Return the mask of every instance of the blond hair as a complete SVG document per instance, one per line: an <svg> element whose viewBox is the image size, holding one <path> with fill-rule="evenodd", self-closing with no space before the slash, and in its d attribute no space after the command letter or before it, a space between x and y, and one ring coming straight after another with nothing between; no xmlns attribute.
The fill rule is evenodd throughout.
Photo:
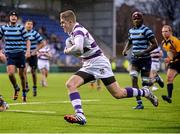
<svg viewBox="0 0 180 134"><path fill-rule="evenodd" d="M72 21L74 24L76 21L76 17L75 13L71 10L66 10L68 11L65 11L61 13L60 12L60 17L66 20L67 21Z"/></svg>
<svg viewBox="0 0 180 134"><path fill-rule="evenodd" d="M172 34L172 27L169 25L164 25L163 28L165 28L169 29L169 30Z"/></svg>

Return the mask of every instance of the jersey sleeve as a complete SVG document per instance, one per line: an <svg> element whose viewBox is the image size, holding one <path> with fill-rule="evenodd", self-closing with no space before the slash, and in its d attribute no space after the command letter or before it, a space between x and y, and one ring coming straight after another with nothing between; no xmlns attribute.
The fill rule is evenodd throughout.
<svg viewBox="0 0 180 134"><path fill-rule="evenodd" d="M73 33L74 39L74 45L72 51L75 51L80 50L82 53L83 51L84 37L85 35L83 31L79 30L78 30Z"/></svg>
<svg viewBox="0 0 180 134"><path fill-rule="evenodd" d="M180 40L174 37L173 42L177 52L180 52Z"/></svg>
<svg viewBox="0 0 180 134"><path fill-rule="evenodd" d="M155 37L155 36L151 29L148 28L146 29L144 34L147 39L149 40Z"/></svg>
<svg viewBox="0 0 180 134"><path fill-rule="evenodd" d="M129 29L128 34L128 38L129 44L133 44L132 43L131 33Z"/></svg>
<svg viewBox="0 0 180 134"><path fill-rule="evenodd" d="M35 37L38 43L40 43L43 39L41 35L37 32L36 37Z"/></svg>
<svg viewBox="0 0 180 134"><path fill-rule="evenodd" d="M130 29L128 32L128 39L130 42L131 39L131 35L130 37L131 33L130 35Z"/></svg>
<svg viewBox="0 0 180 134"><path fill-rule="evenodd" d="M27 31L26 31L24 27L22 27L22 36L25 41L29 40L29 35Z"/></svg>

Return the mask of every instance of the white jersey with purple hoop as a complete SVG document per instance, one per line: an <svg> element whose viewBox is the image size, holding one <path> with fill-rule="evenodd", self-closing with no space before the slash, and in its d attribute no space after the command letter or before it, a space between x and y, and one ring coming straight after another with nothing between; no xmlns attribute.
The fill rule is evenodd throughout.
<svg viewBox="0 0 180 134"><path fill-rule="evenodd" d="M70 36L71 43L82 50L81 53L80 57L83 59L90 59L92 57L96 57L94 56L99 55L103 52L101 50L92 36L83 26L78 23L76 23L73 29L73 31L69 34Z"/></svg>
<svg viewBox="0 0 180 134"><path fill-rule="evenodd" d="M109 60L104 55L102 51L92 36L88 31L88 30L78 23L76 23L74 27L72 32L70 34L69 33L71 42L73 45L77 45L76 47L80 48L81 52L80 58L82 59L83 65L81 69L78 71L83 71L93 75L98 79L99 78L107 78L115 75L113 74Z"/></svg>
<svg viewBox="0 0 180 134"><path fill-rule="evenodd" d="M152 51L150 56L151 56L152 61L151 66L151 70L158 71L159 71L160 67L160 64L161 52L162 51L160 47L157 48Z"/></svg>
<svg viewBox="0 0 180 134"><path fill-rule="evenodd" d="M49 45L44 46L46 47L41 48L38 52L38 69L40 70L44 68L48 70L49 70L50 67L49 62L49 56L48 58L45 54L50 52L50 48Z"/></svg>

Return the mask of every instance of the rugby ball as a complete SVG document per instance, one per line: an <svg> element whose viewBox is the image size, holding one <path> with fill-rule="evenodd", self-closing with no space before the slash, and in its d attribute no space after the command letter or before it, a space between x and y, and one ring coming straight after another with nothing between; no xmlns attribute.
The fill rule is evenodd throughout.
<svg viewBox="0 0 180 134"><path fill-rule="evenodd" d="M71 37L67 38L65 44L67 49L68 48L69 48L73 46L73 44L71 38L69 38Z"/></svg>

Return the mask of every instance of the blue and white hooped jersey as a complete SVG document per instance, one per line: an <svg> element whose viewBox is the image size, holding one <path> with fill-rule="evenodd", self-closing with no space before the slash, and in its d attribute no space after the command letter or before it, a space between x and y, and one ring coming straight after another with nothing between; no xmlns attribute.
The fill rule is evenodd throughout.
<svg viewBox="0 0 180 134"><path fill-rule="evenodd" d="M83 36L84 40L83 47L83 52L80 57L84 59L90 59L100 55L102 52L102 51L99 46L98 46L96 42L92 36L88 31L88 30L83 27L83 26L78 23L76 23L74 27L72 32L68 35L70 35L70 39L72 43L72 44L76 44L74 42L74 38L78 37L79 36Z"/></svg>
<svg viewBox="0 0 180 134"><path fill-rule="evenodd" d="M0 27L0 39L4 37L5 43L5 49L4 47L5 53L16 53L24 51L24 46L26 41L29 40L29 36L26 31L24 27L24 26L18 24L16 25L12 25L6 24L8 25L4 25Z"/></svg>
<svg viewBox="0 0 180 134"><path fill-rule="evenodd" d="M37 45L43 40L42 36L36 31L32 29L33 30L28 31L27 35L28 34L29 35L29 39L31 42L31 49L30 47L31 53L35 48L36 50ZM26 51L26 45L22 46L24 47L24 51Z"/></svg>
<svg viewBox="0 0 180 134"><path fill-rule="evenodd" d="M128 35L129 33L129 40L132 45L132 52L133 54L131 55L135 55L134 54L145 50L149 47L150 43L149 44L150 39L154 37L154 35L152 31L153 30L150 30L147 26L143 25L141 27L137 28L132 28L130 29ZM150 53L145 53L143 57L150 57Z"/></svg>

